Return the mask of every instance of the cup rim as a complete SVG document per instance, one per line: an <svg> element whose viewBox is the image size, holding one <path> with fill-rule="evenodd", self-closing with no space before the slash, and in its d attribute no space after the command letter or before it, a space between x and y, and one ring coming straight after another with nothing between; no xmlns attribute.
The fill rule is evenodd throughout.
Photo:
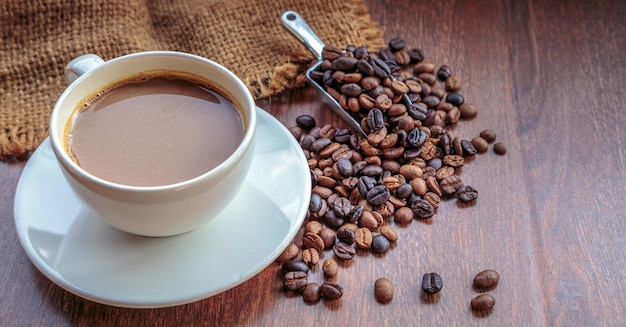
<svg viewBox="0 0 626 327"><path fill-rule="evenodd" d="M70 85L68 85L56 101L50 116L49 134L51 147L56 157L71 175L76 175L92 184L104 186L108 188L121 191L144 192L157 192L170 190L185 189L221 173L228 168L236 166L252 145L256 129L256 105L250 92L241 79L225 67L210 59L193 54L175 51L144 51L120 56L109 60L80 76ZM150 186L142 186L128 185L112 182L92 174L81 167L69 157L64 148L63 143L64 130L59 133L56 122L59 118L60 107L70 95L74 86L82 82L90 76L119 62L148 56L170 56L194 60L211 66L230 79L240 88L245 99L244 103L239 103L245 115L242 120L247 124L242 140L233 153L218 165L210 170L200 175L180 182L162 185ZM176 68L166 68L162 69L176 72ZM250 107L249 112L244 107ZM185 73L190 72L178 71ZM99 85L104 87L107 85Z"/></svg>

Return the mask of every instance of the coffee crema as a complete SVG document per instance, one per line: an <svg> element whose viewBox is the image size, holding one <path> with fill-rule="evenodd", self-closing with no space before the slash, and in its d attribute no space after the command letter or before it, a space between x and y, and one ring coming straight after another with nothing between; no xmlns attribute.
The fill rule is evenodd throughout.
<svg viewBox="0 0 626 327"><path fill-rule="evenodd" d="M173 184L191 179L206 173L226 160L243 140L245 129L242 111L233 99L210 82L197 77L179 73L156 71L131 77L100 90L80 103L66 126L65 141L66 151L77 164L93 175L114 183L135 186L157 186Z"/></svg>

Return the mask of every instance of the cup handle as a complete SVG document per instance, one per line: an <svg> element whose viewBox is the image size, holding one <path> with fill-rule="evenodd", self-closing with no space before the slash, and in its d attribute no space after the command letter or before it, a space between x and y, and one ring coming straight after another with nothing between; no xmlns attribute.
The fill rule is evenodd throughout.
<svg viewBox="0 0 626 327"><path fill-rule="evenodd" d="M67 85L71 85L77 78L89 71L106 62L100 57L94 54L87 54L78 57L69 62L65 67L64 73Z"/></svg>

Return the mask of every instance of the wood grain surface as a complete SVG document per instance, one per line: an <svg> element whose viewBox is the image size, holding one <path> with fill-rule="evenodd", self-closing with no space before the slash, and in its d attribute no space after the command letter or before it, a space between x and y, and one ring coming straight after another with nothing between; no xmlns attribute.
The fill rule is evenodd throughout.
<svg viewBox="0 0 626 327"><path fill-rule="evenodd" d="M47 279L30 262L17 240L13 218L14 191L25 163L0 162L0 326L463 326L626 326L626 163L626 1L504 0L449 1L367 1L371 16L385 29L385 39L402 36L410 46L421 48L432 63L450 65L463 82L462 94L481 109L477 117L460 123L453 133L469 139L488 127L509 147L506 156L483 153L463 168L462 179L479 190L480 197L474 206L463 207L446 200L429 224L415 220L407 226L397 228L400 239L386 255L363 254L341 267L337 280L344 288L344 296L339 300L305 304L300 296L284 293L277 262L239 286L202 301L165 309L126 309L97 304L71 294ZM297 115L311 114L322 124L346 125L323 106L313 90L305 87L257 103L287 126L294 126ZM492 314L481 318L471 312L469 302L477 294L471 286L473 275L489 267L501 273L500 285L490 293L497 299ZM420 291L422 274L438 271L445 283L438 298L425 298ZM396 286L393 302L380 305L373 296L374 280L387 276ZM311 280L320 282L324 280L319 268L311 274Z"/></svg>

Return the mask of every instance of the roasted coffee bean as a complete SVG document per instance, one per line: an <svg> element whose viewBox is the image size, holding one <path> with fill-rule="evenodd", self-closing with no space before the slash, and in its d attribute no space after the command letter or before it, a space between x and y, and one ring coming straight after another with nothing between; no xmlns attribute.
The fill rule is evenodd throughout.
<svg viewBox="0 0 626 327"><path fill-rule="evenodd" d="M430 191L440 196L443 194L435 176L428 176L426 180L426 185L429 191Z"/></svg>
<svg viewBox="0 0 626 327"><path fill-rule="evenodd" d="M372 242L371 248L374 253L381 254L386 253L390 248L390 242L385 236L381 234L377 234L377 235L373 237Z"/></svg>
<svg viewBox="0 0 626 327"><path fill-rule="evenodd" d="M435 108L440 104L441 100L440 98L434 95L429 95L422 98L422 103L423 103L429 108Z"/></svg>
<svg viewBox="0 0 626 327"><path fill-rule="evenodd" d="M351 245L355 242L355 235L353 230L344 228L337 231L336 236L337 234L337 239L341 242Z"/></svg>
<svg viewBox="0 0 626 327"><path fill-rule="evenodd" d="M364 75L369 76L373 76L374 74L374 69L370 63L360 58L355 65L358 70Z"/></svg>
<svg viewBox="0 0 626 327"><path fill-rule="evenodd" d="M312 116L308 115L301 115L296 118L296 122L299 127L303 129L308 131L309 130L316 126L316 122L314 118Z"/></svg>
<svg viewBox="0 0 626 327"><path fill-rule="evenodd" d="M368 249L371 247L372 243L373 236L371 231L367 228L361 227L362 228L358 228L355 232L355 243L358 248L363 249Z"/></svg>
<svg viewBox="0 0 626 327"><path fill-rule="evenodd" d="M335 212L334 210L328 210L324 216L324 223L329 227L335 229L339 228L339 227L345 223L345 219L343 217L339 217Z"/></svg>
<svg viewBox="0 0 626 327"><path fill-rule="evenodd" d="M461 113L461 117L464 118L472 118L476 116L478 112L478 111L477 107L473 104L465 102L459 107Z"/></svg>
<svg viewBox="0 0 626 327"><path fill-rule="evenodd" d="M342 260L349 260L353 259L356 254L356 250L355 249L352 245L342 242L337 242L333 247L333 252L337 258L341 259Z"/></svg>
<svg viewBox="0 0 626 327"><path fill-rule="evenodd" d="M370 63L373 68L374 72L374 75L380 78L386 78L391 74L391 70L385 61L384 61L380 59L372 59Z"/></svg>
<svg viewBox="0 0 626 327"><path fill-rule="evenodd" d="M454 175L441 180L439 184L443 194L447 196L457 195L456 194L457 190L459 190L463 185L463 183L459 176L455 175Z"/></svg>
<svg viewBox="0 0 626 327"><path fill-rule="evenodd" d="M311 144L311 150L318 153L333 143L330 139L326 138L322 138L318 139Z"/></svg>
<svg viewBox="0 0 626 327"><path fill-rule="evenodd" d="M341 298L343 294L343 287L340 285L336 283L328 282L324 282L320 287L320 291L322 295L326 298L330 300L335 300Z"/></svg>
<svg viewBox="0 0 626 327"><path fill-rule="evenodd" d="M320 230L319 235L322 240L323 240L325 249L329 249L333 247L335 243L336 239L336 232L332 229L328 227L324 227Z"/></svg>
<svg viewBox="0 0 626 327"><path fill-rule="evenodd" d="M427 118L428 108L425 106L418 104L414 103L407 109L409 115L416 120L422 121L426 119Z"/></svg>
<svg viewBox="0 0 626 327"><path fill-rule="evenodd" d="M423 61L425 57L424 54L423 50L415 48L407 51L408 54L411 60L411 63L417 63Z"/></svg>
<svg viewBox="0 0 626 327"><path fill-rule="evenodd" d="M402 49L406 46L406 42L402 38L398 37L394 37L396 38L391 39L388 44L389 48L393 51L397 51Z"/></svg>
<svg viewBox="0 0 626 327"><path fill-rule="evenodd" d="M384 127L385 124L382 111L378 108L374 108L368 112L367 119L367 124L370 130L373 131L377 131Z"/></svg>
<svg viewBox="0 0 626 327"><path fill-rule="evenodd" d="M415 76L416 75L418 75L422 73L434 73L435 71L435 66L434 64L430 62L423 61L419 63L417 63L413 68Z"/></svg>
<svg viewBox="0 0 626 327"><path fill-rule="evenodd" d="M289 272L296 271L308 272L309 271L309 267L302 261L298 260L291 260L293 261L288 261L283 263L281 267L281 272L282 270L283 275Z"/></svg>
<svg viewBox="0 0 626 327"><path fill-rule="evenodd" d="M324 250L324 242L321 237L317 234L310 232L308 232L303 235L302 240L303 246L305 249L308 248L313 248L321 252Z"/></svg>
<svg viewBox="0 0 626 327"><path fill-rule="evenodd" d="M360 174L371 177L374 176L380 176L383 172L382 168L380 166L376 165L366 165L360 172Z"/></svg>
<svg viewBox="0 0 626 327"><path fill-rule="evenodd" d="M319 301L321 297L320 287L319 284L315 283L308 283L304 288L302 292L303 301L307 302L308 303L313 303Z"/></svg>
<svg viewBox="0 0 626 327"><path fill-rule="evenodd" d="M374 294L375 298L378 302L383 304L391 302L393 298L394 292L393 284L389 279L385 278L380 278L375 281L374 288Z"/></svg>
<svg viewBox="0 0 626 327"><path fill-rule="evenodd" d="M357 222L361 217L364 211L364 207L362 205L358 205L353 207L349 215L348 216L348 220L353 223Z"/></svg>
<svg viewBox="0 0 626 327"><path fill-rule="evenodd" d="M467 140L461 140L461 144L463 155L464 156L472 156L476 154L477 153L477 149L474 146L471 141Z"/></svg>
<svg viewBox="0 0 626 327"><path fill-rule="evenodd" d="M481 137L487 141L488 143L492 143L496 140L497 136L495 132L491 130L487 129L481 131L479 135Z"/></svg>
<svg viewBox="0 0 626 327"><path fill-rule="evenodd" d="M455 171L455 170L453 167L449 166L443 166L443 167L436 171L435 176L438 180L442 180L450 176L454 175Z"/></svg>
<svg viewBox="0 0 626 327"><path fill-rule="evenodd" d="M336 162L337 168L342 177L347 177L352 176L354 172L352 162L348 159L341 157L342 158L338 158Z"/></svg>
<svg viewBox="0 0 626 327"><path fill-rule="evenodd" d="M499 143L495 143L493 147L493 151L497 154L502 155L506 154L507 150L507 148L505 144L503 143L497 142Z"/></svg>
<svg viewBox="0 0 626 327"><path fill-rule="evenodd" d="M396 192L396 196L400 198L407 198L411 194L413 190L410 184L406 183L405 183L401 185L394 191Z"/></svg>
<svg viewBox="0 0 626 327"><path fill-rule="evenodd" d="M366 198L369 203L373 205L380 205L384 203L389 199L390 195L390 193L388 189L383 185L377 185L368 191Z"/></svg>
<svg viewBox="0 0 626 327"><path fill-rule="evenodd" d="M338 274L339 266L337 262L333 259L327 259L323 262L322 267L323 273L326 278L333 278L337 276Z"/></svg>
<svg viewBox="0 0 626 327"><path fill-rule="evenodd" d="M463 185L458 189L456 193L456 197L462 202L469 202L474 200L477 199L478 195L478 191L472 187L468 185Z"/></svg>
<svg viewBox="0 0 626 327"><path fill-rule="evenodd" d="M302 251L302 260L307 266L311 267L316 266L320 259L320 255L318 251L312 248L309 248Z"/></svg>
<svg viewBox="0 0 626 327"><path fill-rule="evenodd" d="M455 137L452 142L453 149L453 153L456 155L461 155L463 154L463 150L461 144L461 140L459 137Z"/></svg>
<svg viewBox="0 0 626 327"><path fill-rule="evenodd" d="M445 101L450 103L454 106L458 107L464 104L464 98L461 94L452 92L454 93L449 93L446 97Z"/></svg>
<svg viewBox="0 0 626 327"><path fill-rule="evenodd" d="M415 216L414 212L408 207L402 207L395 211L394 216L394 221L397 223L402 224L406 224L412 221Z"/></svg>
<svg viewBox="0 0 626 327"><path fill-rule="evenodd" d="M356 83L346 83L348 84L343 84L341 87L341 92L345 95L351 97L357 97L361 94L362 90L360 85Z"/></svg>
<svg viewBox="0 0 626 327"><path fill-rule="evenodd" d="M408 184L410 184L414 193L418 195L423 196L428 190L428 188L426 182L423 178L415 178Z"/></svg>
<svg viewBox="0 0 626 327"><path fill-rule="evenodd" d="M319 234L323 227L323 225L318 221L313 220L313 221L308 222L305 226L305 233L310 232L315 234ZM313 199L313 194L312 197Z"/></svg>
<svg viewBox="0 0 626 327"><path fill-rule="evenodd" d="M294 291L301 289L307 285L307 273L302 271L291 271L286 273L283 277L283 284L287 290Z"/></svg>
<svg viewBox="0 0 626 327"><path fill-rule="evenodd" d="M437 157L432 159L427 162L427 165L434 168L436 170L438 170L443 167L443 162L441 158Z"/></svg>
<svg viewBox="0 0 626 327"><path fill-rule="evenodd" d="M464 164L464 158L460 155L445 155L442 160L444 165L455 168L462 167Z"/></svg>
<svg viewBox="0 0 626 327"><path fill-rule="evenodd" d="M423 145L426 140L428 139L428 135L422 129L415 127L408 134L407 138L407 142L409 146L417 148Z"/></svg>
<svg viewBox="0 0 626 327"><path fill-rule="evenodd" d="M298 246L294 243L290 243L277 259L278 262L283 262L283 263L291 260L297 257L300 251Z"/></svg>
<svg viewBox="0 0 626 327"><path fill-rule="evenodd" d="M447 65L441 65L437 72L437 76L440 80L445 81L451 76L452 76L452 68Z"/></svg>
<svg viewBox="0 0 626 327"><path fill-rule="evenodd" d="M456 92L460 90L461 86L461 81L459 77L457 76L450 76L445 82L445 87L447 91L452 92Z"/></svg>
<svg viewBox="0 0 626 327"><path fill-rule="evenodd" d="M339 217L343 218L348 216L352 208L352 206L349 199L344 197L338 197L332 202L331 206L332 210L334 210L338 217Z"/></svg>
<svg viewBox="0 0 626 327"><path fill-rule="evenodd" d="M473 286L477 291L481 292L485 292L490 291L496 288L499 282L500 277L498 272L492 269L488 269L480 272L474 277L473 282Z"/></svg>
<svg viewBox="0 0 626 327"><path fill-rule="evenodd" d="M376 231L381 223L377 217L375 216L375 212L369 211L364 211L358 223L359 226L362 227L369 229L371 231Z"/></svg>
<svg viewBox="0 0 626 327"><path fill-rule="evenodd" d="M342 56L334 60L332 60L332 69L336 70L337 71L348 71L346 72L352 71L356 68L356 64L359 60L357 58L345 56Z"/></svg>
<svg viewBox="0 0 626 327"><path fill-rule="evenodd" d="M362 46L362 47L357 48L354 52L354 56L359 59L361 59L368 55L368 51L367 47Z"/></svg>
<svg viewBox="0 0 626 327"><path fill-rule="evenodd" d="M478 295L472 299L470 304L472 309L475 310L479 311L483 311L492 309L495 305L496 302L494 297L491 294L485 293Z"/></svg>
<svg viewBox="0 0 626 327"><path fill-rule="evenodd" d="M483 138L479 136L472 138L471 142L474 146L477 151L477 152L482 153L487 151L489 147L489 143Z"/></svg>
<svg viewBox="0 0 626 327"><path fill-rule="evenodd" d="M428 273L423 275L422 283L422 287L423 291L427 294L435 294L441 291L441 290L443 286L443 282L441 277L439 274L432 272L434 273Z"/></svg>
<svg viewBox="0 0 626 327"><path fill-rule="evenodd" d="M434 215L435 211L434 207L427 201L422 199L418 200L411 203L411 209L417 218L425 219L430 218Z"/></svg>

